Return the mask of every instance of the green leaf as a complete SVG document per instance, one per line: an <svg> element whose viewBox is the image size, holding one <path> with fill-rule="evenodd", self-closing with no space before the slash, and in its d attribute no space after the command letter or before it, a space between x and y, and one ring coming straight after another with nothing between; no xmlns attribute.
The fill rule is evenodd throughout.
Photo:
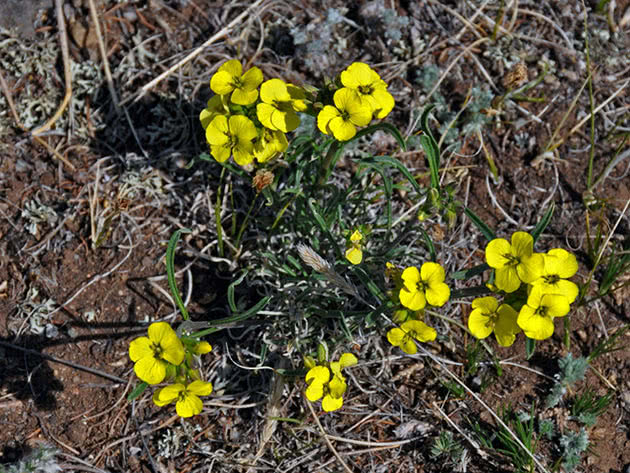
<svg viewBox="0 0 630 473"><path fill-rule="evenodd" d="M232 316L212 321L206 323L209 328L190 334L189 337L197 339L215 332L222 330L225 326L246 320L256 314L265 307L271 298L270 296L265 296L257 303L249 309L242 313L233 315Z"/></svg>
<svg viewBox="0 0 630 473"><path fill-rule="evenodd" d="M140 396L146 389L149 385L149 384L145 382L141 382L127 397L127 401L132 401Z"/></svg>
<svg viewBox="0 0 630 473"><path fill-rule="evenodd" d="M429 105L424 110L421 116L420 122L420 126L423 133L420 137L420 142L426 154L429 163L431 183L431 187L439 190L439 169L440 153L438 144L433 135L429 126L428 121L430 113L433 109L435 105Z"/></svg>
<svg viewBox="0 0 630 473"><path fill-rule="evenodd" d="M526 360L530 360L534 354L536 345L536 340L526 337Z"/></svg>
<svg viewBox="0 0 630 473"><path fill-rule="evenodd" d="M552 203L534 229L531 234L535 243L539 237L548 225L551 219L554 212L555 206L553 202Z"/></svg>
<svg viewBox="0 0 630 473"><path fill-rule="evenodd" d="M470 208L466 207L464 209L465 214L469 217L472 222L480 231L488 241L490 241L496 238L495 233L491 230L489 226L484 223Z"/></svg>
<svg viewBox="0 0 630 473"><path fill-rule="evenodd" d="M417 193L422 194L424 193L424 191L417 182L413 176L408 170L405 165L398 160L389 156L375 156L371 158L365 158L366 162L371 162L377 164L383 164L395 168L402 173L412 186Z"/></svg>
<svg viewBox="0 0 630 473"><path fill-rule="evenodd" d="M394 137L403 151L406 151L406 143L402 135L398 129L394 126L388 123L383 123L372 125L367 127L357 132L357 134L351 139L342 143L346 144L356 140L362 137L370 134L378 130L384 131L388 133Z"/></svg>
<svg viewBox="0 0 630 473"><path fill-rule="evenodd" d="M420 228L420 231L422 235L430 255L430 261L435 262L436 262L437 258L437 254L433 243L431 238L428 234L424 229Z"/></svg>
<svg viewBox="0 0 630 473"><path fill-rule="evenodd" d="M244 279L248 272L247 270L244 270L240 277L236 280L231 283L228 287L227 293L228 303L232 312L237 312L238 310L235 303L234 294L235 286L239 285Z"/></svg>
<svg viewBox="0 0 630 473"><path fill-rule="evenodd" d="M461 270L451 274L449 278L456 280L467 280L482 273L487 270L491 269L487 263L483 263L472 268Z"/></svg>
<svg viewBox="0 0 630 473"><path fill-rule="evenodd" d="M175 278L174 259L174 255L176 246L181 234L184 233L190 233L191 229L183 228L174 232L169 241L166 253L166 268L169 287L177 306L181 313L184 320L189 320L189 315L178 290Z"/></svg>

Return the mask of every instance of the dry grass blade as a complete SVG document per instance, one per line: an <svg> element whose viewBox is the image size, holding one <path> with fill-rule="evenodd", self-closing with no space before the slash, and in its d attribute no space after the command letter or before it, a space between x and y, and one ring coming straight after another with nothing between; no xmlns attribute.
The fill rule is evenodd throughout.
<svg viewBox="0 0 630 473"><path fill-rule="evenodd" d="M136 97L129 97L120 104L124 104L133 99L133 103L139 100L150 90L167 77L199 55L209 46L221 38L225 36L239 23L245 18L257 7L262 4L266 0L257 0L247 8L244 12L239 15L226 26L211 37L180 61L151 81L142 87Z"/></svg>
<svg viewBox="0 0 630 473"><path fill-rule="evenodd" d="M311 402L307 400L307 404L312 414L315 421L316 422L323 437L330 450L340 463L346 472L353 473L352 471L343 460L337 451L332 444L330 440L328 435L321 424L313 407Z"/></svg>
<svg viewBox="0 0 630 473"><path fill-rule="evenodd" d="M55 0L56 12L60 43L62 52L62 57L64 69L65 89L65 94L62 102L55 113L47 122L36 129L32 133L34 136L50 129L63 113L68 105L72 94L72 78L69 53L68 40L63 9L63 0Z"/></svg>

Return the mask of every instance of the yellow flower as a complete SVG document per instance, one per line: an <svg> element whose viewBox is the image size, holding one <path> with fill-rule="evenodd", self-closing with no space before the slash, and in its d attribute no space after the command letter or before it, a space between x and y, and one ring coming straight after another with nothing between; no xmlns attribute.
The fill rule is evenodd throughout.
<svg viewBox="0 0 630 473"><path fill-rule="evenodd" d="M344 87L351 89L363 102L368 104L375 117L381 119L388 115L395 105L394 97L387 90L387 85L374 70L372 70L366 63L355 62L342 72L340 78Z"/></svg>
<svg viewBox="0 0 630 473"><path fill-rule="evenodd" d="M213 388L212 383L196 380L186 385L179 383L167 386L156 391L153 396L153 400L156 405L161 407L176 401L176 411L179 416L183 418L189 418L202 412L203 404L199 396L206 396L211 394Z"/></svg>
<svg viewBox="0 0 630 473"><path fill-rule="evenodd" d="M515 232L511 238L511 245L507 240L500 238L492 240L487 246L485 252L486 260L488 265L496 270L496 278L495 283L498 288L508 293L516 291L520 286L521 282L529 283L536 279L540 276L543 265L543 259L542 254L533 254L533 237L529 234L525 232Z"/></svg>
<svg viewBox="0 0 630 473"><path fill-rule="evenodd" d="M206 354L212 351L212 347L208 342L204 341L199 341L195 346L193 350L193 352L197 355L201 355Z"/></svg>
<svg viewBox="0 0 630 473"><path fill-rule="evenodd" d="M267 162L278 154L284 152L288 147L288 142L284 133L278 130L272 130L264 127L263 132L254 145L254 155L258 162L261 163Z"/></svg>
<svg viewBox="0 0 630 473"><path fill-rule="evenodd" d="M414 266L406 268L401 275L404 284L399 293L399 298L402 305L414 311L425 308L427 302L434 306L442 306L447 302L450 296L450 288L444 283L445 273L441 265L431 262L427 262L422 265L420 271Z"/></svg>
<svg viewBox="0 0 630 473"><path fill-rule="evenodd" d="M243 74L241 62L234 59L226 62L220 67L211 79L210 86L215 93L220 95L231 94L231 100L234 104L243 105L248 105L254 103L258 97L257 87L263 82L263 75L261 70L257 67L253 67Z"/></svg>
<svg viewBox="0 0 630 473"><path fill-rule="evenodd" d="M223 115L217 115L210 123L206 129L206 138L211 148L211 153L216 160L220 162L225 162L232 154L237 163L242 166L253 162L253 151L254 145L252 141L257 135L256 129L252 121L247 117L240 115L230 116L229 118Z"/></svg>
<svg viewBox="0 0 630 473"><path fill-rule="evenodd" d="M302 106L304 101L296 98L296 103L299 105L294 106L294 98L300 89L279 79L271 79L264 82L261 87L261 97L262 103L258 104L256 109L258 118L264 127L274 130L278 130L286 133L294 130L299 126L300 120L295 110L296 107L303 110Z"/></svg>
<svg viewBox="0 0 630 473"><path fill-rule="evenodd" d="M573 276L578 271L578 264L574 255L563 249L559 248L555 248L543 255L543 266L541 274L539 278L531 282L532 285L541 287L542 291L547 294L554 294L566 296L570 304L578 297L579 289L577 285L567 279Z"/></svg>
<svg viewBox="0 0 630 473"><path fill-rule="evenodd" d="M178 365L183 362L185 355L185 350L183 344L169 324L165 322L157 322L150 325L148 329L148 337L139 337L131 342L129 348L129 355L131 360L135 362L134 370L139 379L150 384L157 384L163 381L166 376L166 372L168 364Z"/></svg>
<svg viewBox="0 0 630 473"><path fill-rule="evenodd" d="M350 237L349 241L350 247L345 251L345 256L348 261L354 265L357 265L361 263L363 254L362 253L361 240L362 242L363 237L359 230L355 230Z"/></svg>
<svg viewBox="0 0 630 473"><path fill-rule="evenodd" d="M527 302L521 309L518 315L517 322L519 326L524 332L526 336L532 339L541 340L551 337L554 331L554 327L553 318L565 316L570 311L570 306L567 298L563 295L545 294L540 286L532 286Z"/></svg>
<svg viewBox="0 0 630 473"><path fill-rule="evenodd" d="M328 135L332 134L338 141L345 141L353 138L356 134L356 126L365 126L371 121L372 115L370 106L363 103L358 98L354 92L347 88L343 88L336 91L333 97L335 106L327 105L320 111L317 117L317 125L321 132Z"/></svg>
<svg viewBox="0 0 630 473"><path fill-rule="evenodd" d="M402 351L408 354L415 354L417 351L417 347L414 341L415 340L422 342L432 341L436 339L437 333L434 328L430 327L420 320L409 320L401 324L400 328L392 328L387 334L388 341L394 346L400 347Z"/></svg>
<svg viewBox="0 0 630 473"><path fill-rule="evenodd" d="M311 368L307 373L305 379L308 385L305 394L309 401L314 402L322 398L322 408L327 412L333 411L342 407L343 403L343 395L347 389L347 385L341 371L343 368L354 365L358 362L356 356L350 353L345 353L340 357L339 361L328 363L328 366L322 365L318 365Z"/></svg>
<svg viewBox="0 0 630 473"><path fill-rule="evenodd" d="M468 327L471 332L476 338L481 339L485 338L494 332L498 343L502 346L507 347L512 345L520 329L516 321L518 315L514 309L508 304L499 304L496 298L492 297L475 298L472 303L473 310L470 315L468 321Z"/></svg>
<svg viewBox="0 0 630 473"><path fill-rule="evenodd" d="M226 101L226 96L216 95L207 101L207 107L200 112L199 118L204 131L215 116L223 114L227 115L229 112Z"/></svg>

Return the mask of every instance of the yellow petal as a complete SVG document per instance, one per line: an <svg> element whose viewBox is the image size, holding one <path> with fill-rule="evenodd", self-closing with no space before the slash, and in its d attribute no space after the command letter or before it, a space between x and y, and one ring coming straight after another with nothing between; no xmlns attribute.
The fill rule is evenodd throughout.
<svg viewBox="0 0 630 473"><path fill-rule="evenodd" d="M332 132L335 138L339 141L346 141L352 139L356 134L356 127L350 122L345 120L341 117L335 117L328 123L328 127Z"/></svg>
<svg viewBox="0 0 630 473"><path fill-rule="evenodd" d="M325 412L329 412L337 410L341 408L343 404L343 397L335 398L327 394L322 401L322 407Z"/></svg>
<svg viewBox="0 0 630 473"><path fill-rule="evenodd" d="M203 408L203 404L200 398L195 395L190 393L186 393L183 397L178 400L176 404L176 411L179 416L183 418L191 417L200 413Z"/></svg>
<svg viewBox="0 0 630 473"><path fill-rule="evenodd" d="M436 339L437 333L434 328L431 327L419 320L409 320L401 325L402 330L408 333L413 333L415 339L422 342L432 341Z"/></svg>
<svg viewBox="0 0 630 473"><path fill-rule="evenodd" d="M468 327L470 331L475 337L479 339L483 339L489 336L492 332L494 328L489 317L485 314L482 309L474 309L471 313L468 320Z"/></svg>
<svg viewBox="0 0 630 473"><path fill-rule="evenodd" d="M329 128L329 124L332 119L340 116L339 112L334 106L327 105L317 114L317 125L320 131L325 134L328 135L332 134L332 130ZM261 123L266 126L266 125L261 118ZM259 118L260 120L260 113Z"/></svg>
<svg viewBox="0 0 630 473"><path fill-rule="evenodd" d="M198 396L206 396L211 394L213 389L212 383L199 380L195 380L189 384L186 388L187 391L194 394Z"/></svg>
<svg viewBox="0 0 630 473"><path fill-rule="evenodd" d="M447 302L450 297L450 289L447 284L443 283L434 284L429 287L426 291L426 299L428 303L434 306L439 307L443 306Z"/></svg>
<svg viewBox="0 0 630 473"><path fill-rule="evenodd" d="M506 347L511 346L515 340L517 332L520 332L520 328L517 323L518 314L516 312L510 305L503 304L497 309L498 318L494 328L495 336L499 345Z"/></svg>
<svg viewBox="0 0 630 473"><path fill-rule="evenodd" d="M400 303L404 306L414 311L422 309L426 306L426 300L425 296L423 292L417 290L412 292L404 287L400 290L399 295Z"/></svg>
<svg viewBox="0 0 630 473"><path fill-rule="evenodd" d="M528 305L524 305L519 313L517 320L518 325L524 332L527 337L537 340L543 340L552 336L554 331L553 319L549 317L543 317L535 313L534 309Z"/></svg>
<svg viewBox="0 0 630 473"><path fill-rule="evenodd" d="M520 287L521 281L514 266L506 266L495 269L496 277L495 283L498 288L508 293L514 292Z"/></svg>
<svg viewBox="0 0 630 473"><path fill-rule="evenodd" d="M234 104L243 105L249 105L254 103L258 97L258 90L243 90L242 88L238 88L233 91L231 95L231 100Z"/></svg>
<svg viewBox="0 0 630 473"><path fill-rule="evenodd" d="M135 339L130 343L129 348L129 355L131 360L135 362L142 358L149 357L153 357L152 343L148 337L140 337Z"/></svg>
<svg viewBox="0 0 630 473"><path fill-rule="evenodd" d="M507 260L504 255L507 254L511 254L511 247L510 243L506 240L501 238L497 238L489 242L486 248L485 253L486 261L489 266L493 268L502 268L506 264Z"/></svg>
<svg viewBox="0 0 630 473"><path fill-rule="evenodd" d="M343 353L339 360L340 365L342 369L347 367L356 365L358 363L358 359L357 358L354 354L350 353Z"/></svg>
<svg viewBox="0 0 630 473"><path fill-rule="evenodd" d="M313 381L307 388L305 392L306 397L309 401L314 402L318 400L323 396L323 392L324 384L316 381Z"/></svg>
<svg viewBox="0 0 630 473"><path fill-rule="evenodd" d="M511 238L512 254L520 258L526 257L530 257L533 253L533 237L528 233L519 231L514 233Z"/></svg>
<svg viewBox="0 0 630 473"><path fill-rule="evenodd" d="M398 347L400 347L404 338L405 338L406 334L404 331L399 328L396 327L388 331L387 336L387 338L391 345Z"/></svg>
<svg viewBox="0 0 630 473"><path fill-rule="evenodd" d="M200 341L195 347L195 350L194 350L196 354L200 355L208 353L212 351L212 347L208 342L204 341Z"/></svg>
<svg viewBox="0 0 630 473"><path fill-rule="evenodd" d="M330 379L331 374L329 369L324 366L319 365L310 369L307 373L305 379L307 383L316 382L322 384L327 383Z"/></svg>
<svg viewBox="0 0 630 473"><path fill-rule="evenodd" d="M362 250L356 247L352 247L345 251L345 256L348 261L354 265L359 265L362 261Z"/></svg>
<svg viewBox="0 0 630 473"><path fill-rule="evenodd" d="M159 406L163 406L172 402L176 401L180 394L185 388L183 384L176 383L156 390L153 396L153 402Z"/></svg>
<svg viewBox="0 0 630 473"><path fill-rule="evenodd" d="M163 381L166 375L166 363L163 361L150 356L139 359L134 366L134 371L138 377L140 379L150 384L157 384Z"/></svg>

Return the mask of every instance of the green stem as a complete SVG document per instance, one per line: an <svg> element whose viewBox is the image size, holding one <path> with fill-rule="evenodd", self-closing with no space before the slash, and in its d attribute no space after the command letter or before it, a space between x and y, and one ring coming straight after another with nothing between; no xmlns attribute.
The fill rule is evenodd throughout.
<svg viewBox="0 0 630 473"><path fill-rule="evenodd" d="M339 141L334 140L331 144L328 149L327 153L320 169L320 176L318 182L318 186L322 186L327 180L330 175L332 170L330 169L334 164L335 158L340 145Z"/></svg>
<svg viewBox="0 0 630 473"><path fill-rule="evenodd" d="M217 191L217 198L215 206L215 222L217 230L218 249L220 257L224 257L223 232L220 215L221 213L222 190L223 180L226 170L224 166L221 172L219 185Z"/></svg>
<svg viewBox="0 0 630 473"><path fill-rule="evenodd" d="M235 242L235 248L239 248L241 241L241 239L253 209L258 197L261 194L257 192L255 197L252 201L244 220L240 228L237 236Z"/></svg>

